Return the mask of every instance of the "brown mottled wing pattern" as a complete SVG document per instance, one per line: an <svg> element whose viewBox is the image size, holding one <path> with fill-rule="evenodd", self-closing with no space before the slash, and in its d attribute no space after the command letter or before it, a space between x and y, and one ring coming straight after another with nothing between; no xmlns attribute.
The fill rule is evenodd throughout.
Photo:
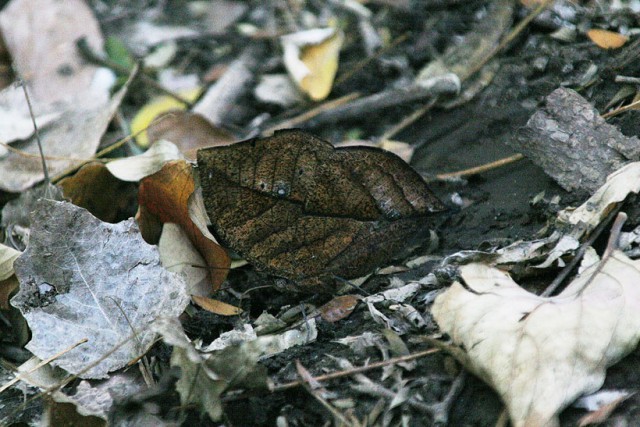
<svg viewBox="0 0 640 427"><path fill-rule="evenodd" d="M206 208L212 222L214 232L223 244L236 251L262 271L292 280L304 288L319 286L335 275L345 278L353 278L366 274L402 250L412 241L428 235L426 216L442 209L441 203L430 191L420 176L398 157L382 150L363 147L348 147L336 149L329 143L301 131L279 131L272 137L248 140L227 146L198 150L198 168Z"/></svg>

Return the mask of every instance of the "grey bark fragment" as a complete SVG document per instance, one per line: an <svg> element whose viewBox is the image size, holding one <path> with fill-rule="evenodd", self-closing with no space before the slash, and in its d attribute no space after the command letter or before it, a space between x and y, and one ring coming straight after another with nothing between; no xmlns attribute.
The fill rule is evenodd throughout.
<svg viewBox="0 0 640 427"><path fill-rule="evenodd" d="M564 188L569 191L574 191L580 194L591 194L605 182L607 176L628 162L640 159L640 142L637 137L626 137L614 126L606 123L597 110L576 92L566 88L558 88L547 97L545 105L533 114L526 125L511 142L514 147L542 168Z"/></svg>

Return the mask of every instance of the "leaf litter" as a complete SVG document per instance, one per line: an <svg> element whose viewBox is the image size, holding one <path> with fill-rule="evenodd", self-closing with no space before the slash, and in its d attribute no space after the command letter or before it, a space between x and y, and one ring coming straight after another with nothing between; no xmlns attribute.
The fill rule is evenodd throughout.
<svg viewBox="0 0 640 427"><path fill-rule="evenodd" d="M462 269L482 263L490 272L493 265L510 272L519 284L557 273L556 269L566 265L572 266L582 253L586 253L576 280L595 270L609 274L607 262L631 261L624 257L633 255L638 245L633 233L623 233L625 254L618 252L598 258L598 243L592 240L602 233L608 220L626 198L628 207L634 200L627 195L636 192L635 165L617 170L635 158L633 154L633 138L622 136L634 133L621 115L621 121L608 128L599 120L584 121L559 119L561 130L555 137L564 132L593 139L600 150L605 143L620 151L622 162L607 170L598 170L598 181L581 182L579 174L569 177L567 182L575 186L588 185L585 195L593 193L593 197L577 209L567 208L557 216L550 206L560 207L559 201L546 205L547 226L532 240L516 222L522 218L515 215L505 217L499 202L489 217L473 218L477 208L488 205L486 196L472 193L476 188L498 186L499 178L489 173L487 181L472 178L432 185L454 208L440 219L433 219L434 226L440 225L440 239L427 238L433 243L437 241L445 245L433 255L419 256L422 261L409 264L392 259L391 251L370 264L362 278L345 282L342 271L330 276L350 295L310 296L293 296L287 291L280 294L263 288L283 282L264 275L255 275L252 266L238 268L230 273L228 281L224 282L229 270L225 255L211 256L218 251L208 231L204 205L210 207L212 192L206 192L204 197L197 181L183 172L192 168L187 162L180 162L179 172L171 169L174 165L161 158L151 162L151 169L143 170L139 159L110 162L113 167L120 167L120 173L128 174L133 186L142 179L139 223L146 240L157 242L160 234L164 233L159 250L168 267L186 266L181 273L185 282L197 286L189 290L196 305L188 307L179 322L173 317L162 332L166 340L175 342L173 353L175 365L184 366L182 376L177 369L163 370L169 366L167 344L155 345L149 355L139 360L147 386L141 383L142 376L133 369L113 371L106 382L84 380L63 388L64 396L55 391L71 378L49 382L45 388L54 398L64 403L47 402L48 422L56 422L61 415L66 422L87 423L78 413L96 416L115 425L132 425L134 412L138 423L164 425L173 421L191 423L201 407L214 418L225 417L225 422L239 424L269 420L280 425L303 424L321 424L333 419L334 423L391 425L401 422L406 425L423 425L429 422L459 424L493 425L493 421L481 418L490 416L489 405L479 406L486 400L474 398L489 395L477 392L473 379L465 380L451 360L440 356L418 361L416 369L404 359L420 353L407 353L428 344L433 344L434 333L441 332L436 327L429 307L436 295L440 294L436 304L448 293L440 289L450 284L454 267L462 265ZM302 113L289 122L305 127L313 127L315 133L329 140L369 139L369 144L396 151L407 159L413 154L414 163L426 179L435 179L427 171L434 170L433 164L425 161L422 145L429 145L428 151L438 158L433 133L451 140L446 146L446 157L456 164L455 143L467 150L460 159L472 159L474 145L481 144L483 153L494 153L495 139L505 143L500 131L516 135L515 129L525 124L518 117L530 117L539 102L549 93L536 89L534 80L544 81L549 90L559 86L576 88L583 96L594 94L596 108L609 103L604 109L615 108L617 115L624 111L632 114L634 90L601 90L603 85L611 84L611 73L628 82L628 78L617 75L627 62L622 54L630 51L629 58L635 58L633 43L628 43L620 50L608 54L615 65L606 65L599 49L582 46L577 50L571 40L588 41L582 29L576 31L577 19L566 10L577 12L573 6L566 6L561 12L557 4L537 17L528 17L515 27L513 32L505 36L512 22L524 10L518 5L500 0L483 3L482 10L470 5L455 7L428 9L430 18L425 20L421 9L408 12L402 1L392 5L375 2L360 4L349 2L332 2L330 6L317 3L303 5L285 12L276 7L266 11L259 5L254 9L241 8L221 27L233 31L234 37L228 38L222 34L210 34L197 27L198 16L212 16L196 12L199 2L192 2L184 12L194 15L188 27L177 28L177 32L161 34L155 31L159 26L152 21L163 5L144 15L149 33L172 39L138 40L146 60L154 56L155 66L169 66L164 70L143 69L143 81L156 72L159 83L175 85L167 76L170 72L176 81L187 68L191 87L202 87L195 76L202 73L204 81L214 81L205 98L196 109L202 116L193 116L189 113L174 113L175 120L157 121L153 124L165 124L149 131L152 140L168 138L180 148L174 151L178 157L189 156L187 149L199 148L216 135L208 133L212 129L232 129L242 140L265 133L290 119L292 114ZM339 37L330 37L328 45L318 44L304 54L323 75L318 87L310 87L309 97L327 97L328 103L315 105L299 96L290 105L272 101L283 99L279 94L257 94L254 84L268 73L291 79L282 73L287 70L280 52L270 52L262 47L261 38L276 40L282 35L311 28L335 28L340 35L339 46L334 43ZM100 210L89 206L103 194L123 182L114 177L110 178L104 167L91 165L73 177L79 183L76 192L66 190L66 196L96 213ZM2 217L5 242L20 251L28 244L30 232L41 230L41 224L31 224L27 214L36 206L21 201L17 204L23 213L14 217L9 210ZM241 391L226 387L250 388L252 384L243 381L254 372L252 367L265 367L283 383L274 385L272 394L264 390L268 378L263 374L256 376L264 393L248 399ZM484 230L504 230L497 235L525 239L514 243L504 240L488 240L476 249L465 240L458 240L466 223L473 227L477 236L483 236ZM540 27L566 29L564 39L572 53L568 55L557 54L549 63L548 53L539 47L536 40L544 40L544 44L554 46L561 31L551 34L539 32ZM561 305L554 298L562 298L566 291L555 297L543 298L514 287L513 294L502 299L505 307L518 307L517 300L525 295L537 301L554 301L553 306ZM277 332L277 348L285 351L268 359L264 359L264 351L255 351L256 341ZM124 49L131 40L126 36L122 42L109 37L106 53L122 55L112 60L125 59L130 68L133 56ZM105 141L111 139L117 128L125 128L131 112L128 104L118 115L108 133L99 125L96 131ZM501 187L501 199L516 199L525 204L516 187L530 169L530 163L524 164L522 176ZM402 139L410 144L394 144L393 135L407 126L420 126L421 121L430 128L418 143L413 132L406 132ZM315 378L314 373L335 370L337 366L347 370L328 374L340 374L345 378L341 384L352 387L333 387L333 383ZM521 60L504 63L496 54L500 52L507 57L521 53L521 39L527 37L527 68L522 70ZM567 95L562 113L570 114L572 106L578 111L596 111L583 100ZM41 120L44 135L63 121L57 116L48 119L36 110L36 120ZM298 270L293 279L317 278L319 270L305 271L300 267L307 259L303 257L296 261ZM401 105L418 108L400 121L400 110L379 115L380 109ZM193 74L193 69L201 65L199 54L206 50L213 59L211 69ZM309 393L281 394L297 375L304 378L294 386L304 386ZM72 278L63 276L65 285L55 287L55 294L45 295L50 308L60 299L59 288L63 289ZM528 35L515 38L517 26L538 19ZM151 94L137 84L129 95L138 102ZM262 270L276 276L291 278L291 271L281 271L282 264ZM370 241L363 240L364 254L370 242L377 248L386 244L380 242L389 233L382 233ZM139 389L117 393L119 378L125 383L139 384ZM571 384L579 385L603 376L602 369L591 376L587 375ZM369 358L381 358L391 362L384 367L381 375L377 373L378 362L369 363ZM465 392L474 397L460 399L455 407L451 406L466 380ZM116 155L129 155L139 149L132 144L127 143ZM550 113L554 100L548 97L547 105L537 109L539 116ZM138 24L138 18L132 19L134 26L125 14L115 19L132 28ZM597 274L585 289L599 289L603 281ZM2 324L17 325L7 310L2 310ZM109 32L111 14L102 9L103 27ZM177 380L182 403L189 402L196 405L180 408L175 394ZM114 222L127 216L123 209L108 214ZM374 266L393 263L407 266L374 271ZM542 147L550 158L561 158L565 153ZM404 31L414 20L421 25L409 30L408 37L399 36L398 30ZM331 106L344 94L346 99L353 99L342 106L343 110ZM214 49L197 50L206 44L209 36L216 38ZM542 222L539 211L528 219L531 225L538 226ZM472 28L466 35L450 20L453 13L456 23L464 22L464 29ZM315 183L316 189L332 179L330 172ZM546 337L565 326L561 318L560 325L549 326ZM395 218L375 219L382 230ZM616 94L615 98L597 101L599 92ZM359 167L356 162L347 166L343 179ZM605 141L594 137L598 129L612 137ZM347 94L351 89L366 93L362 99L354 101L354 93ZM508 115L496 119L501 123L510 123L508 129L491 121L508 110ZM239 202L235 207L239 216L245 213L247 205ZM612 416L609 408L593 416L601 419ZM91 237L94 244L99 230L107 224L98 223ZM558 69L558 60L563 66L562 82L553 72ZM334 341L353 344L353 349L327 343ZM362 211L353 210L348 212L348 219L358 218ZM210 214L214 230L220 225L220 218ZM218 273L209 286L203 274ZM108 357L115 349L112 344L109 350L101 348L102 357ZM497 95L495 89L506 83L510 89ZM622 353L620 348L634 346L628 343L621 346L612 346L612 352ZM11 340L4 330L0 330L3 342L21 342ZM87 372L95 367L86 360L81 371ZM531 403L531 408L538 408L545 400L540 398ZM362 61L354 63L360 50L368 56ZM238 250L260 268L259 262L247 255L250 251ZM570 62L580 55L585 68ZM527 97L520 99L523 81L527 86ZM212 2L211 8L222 7L231 2ZM58 235L56 243L72 241L64 235ZM345 356L361 361L362 367L339 356ZM349 123L349 116L356 119L367 118L363 123ZM559 360L557 366L568 371L567 361ZM452 125L450 117L463 117L462 122ZM569 403L568 393L565 401L555 403L558 409ZM473 141L461 141L461 135L473 135ZM535 309L522 323L535 320ZM602 189L598 190L608 174L615 171ZM534 385L543 384L542 380L534 377L529 380ZM127 253L131 248L128 243L121 245L121 251ZM491 145L486 141L488 130L498 133L491 135ZM432 116L424 116L434 106L445 107L431 112ZM277 92L279 85L260 89ZM24 120L22 124L28 137L31 131ZM436 162L435 170L451 166ZM189 354L198 356L195 363L187 360ZM246 176L244 166L238 169L238 176ZM632 398L619 411L625 414ZM414 235L401 235L400 240L410 240ZM582 336L573 334L573 342L583 340ZM624 39L626 30L622 25L618 30ZM135 203L119 200L130 209ZM56 153L46 150L45 154L55 159ZM326 358L323 354L337 354L339 358ZM386 173L388 164L384 160L380 165ZM281 344L286 341L298 344L286 347ZM34 161L33 175L38 176L42 170L36 170ZM118 393L118 402L107 398ZM65 76L51 76L49 83ZM547 174L555 176L552 170L543 166ZM2 347L4 357L5 351L16 351L10 347ZM110 205L108 201L102 209L108 213ZM592 294L584 291L576 300ZM402 24L386 27L392 20ZM204 125L202 135L194 128ZM626 70L628 76L638 75L632 70ZM618 110L619 103L632 103ZM11 287L7 287L6 299L10 298ZM453 30L456 42L449 44ZM277 160L286 160L286 150ZM583 167L578 173L593 173ZM22 148L22 142L14 142L14 147ZM193 395L195 384L201 393ZM49 290L44 284L37 292ZM210 313L226 314L225 319ZM23 104L21 112L23 120L26 116ZM322 125L328 121L334 123L331 127ZM116 195L112 207L119 205ZM149 366L157 370L150 376ZM543 206L547 201L546 196L541 196ZM215 291L214 299L205 296ZM92 47L100 53L99 43ZM95 187L84 192L83 186ZM116 306L113 313L124 311ZM199 421L208 426L206 417ZM28 53L14 54L28 58ZM581 158L574 165L584 165ZM431 218L424 227L431 228ZM40 245L38 236L32 244ZM257 313L263 313L257 320L253 320ZM620 23L628 18L619 15ZM93 179L90 170L98 171ZM336 53L342 51L339 63ZM85 90L80 83L75 89ZM100 408L92 403L105 403ZM288 222L289 218L281 218L280 222ZM155 177L148 175L154 172L160 174ZM619 356L613 353L611 362ZM233 385L235 378L243 380ZM591 309L585 302L582 308ZM243 362L250 368L243 370ZM332 82L337 68L337 79ZM210 129L208 122L217 126ZM416 100L425 104L416 106ZM467 107L475 108L471 114ZM551 120L559 117L547 115ZM83 162L93 155L87 154ZM32 295L34 301L43 302ZM447 130L448 125L457 131ZM144 38L144 31L137 34ZM155 61L163 55L163 61ZM509 51L502 51L508 45Z"/></svg>

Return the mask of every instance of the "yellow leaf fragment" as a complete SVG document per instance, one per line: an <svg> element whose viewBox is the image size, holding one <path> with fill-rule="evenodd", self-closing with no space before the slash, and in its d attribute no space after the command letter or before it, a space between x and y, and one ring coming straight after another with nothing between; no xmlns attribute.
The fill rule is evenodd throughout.
<svg viewBox="0 0 640 427"><path fill-rule="evenodd" d="M342 46L344 38L342 31L330 28L308 30L286 35L281 38L284 50L284 62L288 72L299 89L316 102L325 99L331 91L333 83L338 67L340 50Z"/></svg>
<svg viewBox="0 0 640 427"><path fill-rule="evenodd" d="M619 33L606 30L598 29L592 29L587 31L587 35L591 41L595 43L599 47L605 49L616 49L622 47L629 39L628 37Z"/></svg>
<svg viewBox="0 0 640 427"><path fill-rule="evenodd" d="M131 132L135 137L137 142L141 147L146 148L150 143L146 129L158 118L162 115L171 111L181 111L186 109L185 105L173 98L168 96L161 96L153 99L139 110L131 122ZM201 88L195 88L186 91L180 92L179 95L186 100L190 102L195 101L200 94L202 90Z"/></svg>

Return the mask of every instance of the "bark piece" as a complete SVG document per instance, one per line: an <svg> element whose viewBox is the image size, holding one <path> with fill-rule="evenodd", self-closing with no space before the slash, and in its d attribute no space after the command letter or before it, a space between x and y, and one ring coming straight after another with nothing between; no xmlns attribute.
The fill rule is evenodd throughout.
<svg viewBox="0 0 640 427"><path fill-rule="evenodd" d="M607 176L621 167L630 160L640 159L640 141L635 137L626 137L616 127L605 122L594 107L572 89L560 88L548 95L544 106L532 115L527 124L512 142L513 146L542 168L564 188L569 191L575 191L580 194L590 194L604 184Z"/></svg>

